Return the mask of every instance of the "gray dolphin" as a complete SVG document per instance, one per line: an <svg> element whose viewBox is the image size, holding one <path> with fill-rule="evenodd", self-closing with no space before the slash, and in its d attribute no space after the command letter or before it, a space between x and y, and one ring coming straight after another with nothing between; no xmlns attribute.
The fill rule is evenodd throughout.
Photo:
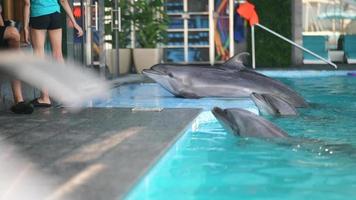
<svg viewBox="0 0 356 200"><path fill-rule="evenodd" d="M253 92L251 95L251 99L253 100L255 104L258 108L261 113L266 114L282 116L285 116L298 115L298 113L295 107L288 103L283 97L279 97L272 94L258 94Z"/></svg>
<svg viewBox="0 0 356 200"><path fill-rule="evenodd" d="M143 74L153 79L163 87L176 96L180 97L189 98L214 97L249 97L251 93L271 94L282 97L289 103L295 107L306 107L308 104L299 94L281 82L268 77L253 70L246 68L240 60L240 55L236 55L225 63L219 66L204 66L188 65L158 64L153 66L149 69L144 70Z"/></svg>
<svg viewBox="0 0 356 200"><path fill-rule="evenodd" d="M227 131L239 136L246 137L270 138L281 137L289 137L288 134L270 122L263 118L251 112L241 109L236 108L226 109L222 109L218 107L214 107L212 111L213 114Z"/></svg>
<svg viewBox="0 0 356 200"><path fill-rule="evenodd" d="M292 137L272 123L264 118L253 113L242 109L235 108L227 109L223 109L216 107L211 111L224 128L225 130L238 136L245 137L252 137L257 138L266 139L270 142L280 145L293 148L293 151L304 150L322 155L341 153L348 156L356 157L356 150L353 145L341 143L330 143L322 140L310 138L300 137Z"/></svg>

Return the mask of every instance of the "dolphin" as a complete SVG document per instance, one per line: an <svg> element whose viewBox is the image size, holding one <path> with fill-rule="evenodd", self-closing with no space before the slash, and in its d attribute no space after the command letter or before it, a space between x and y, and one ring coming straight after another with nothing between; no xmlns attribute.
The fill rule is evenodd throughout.
<svg viewBox="0 0 356 200"><path fill-rule="evenodd" d="M143 74L151 78L174 95L178 97L189 98L216 97L225 97L229 98L244 97L249 97L251 93L271 94L282 97L290 104L295 107L307 107L307 102L296 92L281 82L266 76L244 66L240 60L240 54L233 57L220 66L202 66L190 65L168 64L158 64L153 66L149 69L143 70Z"/></svg>
<svg viewBox="0 0 356 200"><path fill-rule="evenodd" d="M356 149L353 145L349 144L339 143L330 143L322 140L310 138L302 137L294 137L290 136L284 131L269 121L260 116L246 110L235 108L222 109L218 107L216 107L211 111L226 131L233 134L237 136L246 137L250 137L264 139L270 142L280 145L293 148L293 151L304 150L321 155L327 155L339 153L349 156L356 157Z"/></svg>
<svg viewBox="0 0 356 200"><path fill-rule="evenodd" d="M253 113L246 110L236 108L226 109L222 109L218 107L214 107L212 112L217 119L227 131L234 134L238 136L246 137L269 138L281 137L285 138L290 136L285 132L270 122L263 118Z"/></svg>
<svg viewBox="0 0 356 200"><path fill-rule="evenodd" d="M262 114L267 114L281 116L287 116L298 115L298 113L295 107L288 103L283 97L279 97L272 94L261 94L255 93L253 92L250 96L259 110Z"/></svg>

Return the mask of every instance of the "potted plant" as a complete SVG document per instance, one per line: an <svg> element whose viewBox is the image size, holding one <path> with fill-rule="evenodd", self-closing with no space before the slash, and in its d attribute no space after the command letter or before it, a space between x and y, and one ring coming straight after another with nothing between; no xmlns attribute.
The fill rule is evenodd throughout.
<svg viewBox="0 0 356 200"><path fill-rule="evenodd" d="M151 66L160 62L162 54L160 49L158 47L166 41L167 35L168 22L168 18L167 14L163 11L163 0L142 0L138 1L132 1L132 4L134 12L132 14L132 19L135 29L136 42L136 46L133 50L134 63L136 68L137 73L141 73L143 69L150 68Z"/></svg>
<svg viewBox="0 0 356 200"><path fill-rule="evenodd" d="M119 0L119 6L121 9L121 30L119 33L119 70L120 74L125 74L129 73L132 65L132 49L130 48L131 38L131 23L130 0ZM117 49L109 49L106 53L106 60L110 73L113 73L113 67L114 57L117 56ZM105 24L105 32L107 35L111 35L111 39L105 41L113 45L116 43L114 32L111 27L111 23L107 23L109 24ZM112 8L112 0L105 0L105 7ZM111 16L111 10L108 8L105 14Z"/></svg>

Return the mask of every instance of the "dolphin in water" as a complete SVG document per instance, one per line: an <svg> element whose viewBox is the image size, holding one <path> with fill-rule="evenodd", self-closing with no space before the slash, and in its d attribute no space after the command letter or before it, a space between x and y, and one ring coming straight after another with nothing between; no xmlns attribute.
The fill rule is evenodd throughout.
<svg viewBox="0 0 356 200"><path fill-rule="evenodd" d="M354 146L349 144L337 143L331 144L325 141L317 139L301 137L294 137L290 136L284 131L269 121L260 116L246 110L235 108L227 109L223 109L216 107L211 111L226 131L233 134L237 136L246 137L250 137L264 139L268 140L270 142L280 145L293 148L293 151L304 150L309 152L316 153L319 155L338 154L340 153L349 157L356 157L356 150Z"/></svg>
<svg viewBox="0 0 356 200"><path fill-rule="evenodd" d="M151 78L174 95L179 97L190 98L215 97L229 97L233 98L240 97L249 97L251 93L270 94L282 97L290 104L295 107L307 107L307 102L296 92L281 82L273 79L248 68L245 67L240 60L240 54L233 57L220 66L202 66L186 65L158 64L153 66L149 69L144 70L143 74Z"/></svg>
<svg viewBox="0 0 356 200"><path fill-rule="evenodd" d="M264 114L274 115L281 116L289 116L298 115L298 113L295 107L293 106L286 100L282 97L279 97L272 94L261 94L255 93L253 92L250 96L261 113Z"/></svg>
<svg viewBox="0 0 356 200"><path fill-rule="evenodd" d="M214 107L212 111L214 115L226 130L238 136L247 137L269 138L282 137L289 137L287 133L282 130L267 120L249 111L237 108L226 109L222 109L218 107Z"/></svg>

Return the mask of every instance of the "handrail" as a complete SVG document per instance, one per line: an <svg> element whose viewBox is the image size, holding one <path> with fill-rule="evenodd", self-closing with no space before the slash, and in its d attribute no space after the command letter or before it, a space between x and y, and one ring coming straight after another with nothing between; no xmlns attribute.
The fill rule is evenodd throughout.
<svg viewBox="0 0 356 200"><path fill-rule="evenodd" d="M274 35L282 39L298 48L306 52L323 61L332 66L336 69L338 68L336 64L322 57L315 53L310 50L309 50L298 44L283 36L264 26L258 23L255 24L255 25ZM254 49L255 47L253 46L252 48ZM253 59L253 63L255 62ZM252 34L254 34L253 32Z"/></svg>
<svg viewBox="0 0 356 200"><path fill-rule="evenodd" d="M255 27L253 26L251 26L251 34L252 50L252 68L254 69L256 68L255 55Z"/></svg>

